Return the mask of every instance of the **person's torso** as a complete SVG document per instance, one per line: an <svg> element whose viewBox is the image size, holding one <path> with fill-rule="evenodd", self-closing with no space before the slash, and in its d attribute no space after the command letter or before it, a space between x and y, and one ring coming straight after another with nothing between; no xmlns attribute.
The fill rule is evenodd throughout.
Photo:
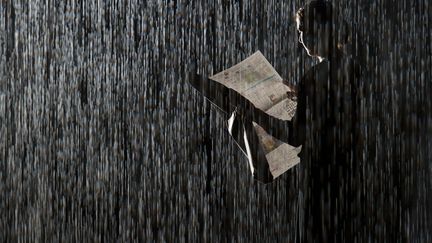
<svg viewBox="0 0 432 243"><path fill-rule="evenodd" d="M307 99L306 110L307 117L306 136L306 148L311 156L316 160L329 161L341 160L349 154L353 144L354 134L356 105L355 102L355 86L352 59L346 58L333 63L326 61L321 62L310 69L305 75L303 82L305 82Z"/></svg>

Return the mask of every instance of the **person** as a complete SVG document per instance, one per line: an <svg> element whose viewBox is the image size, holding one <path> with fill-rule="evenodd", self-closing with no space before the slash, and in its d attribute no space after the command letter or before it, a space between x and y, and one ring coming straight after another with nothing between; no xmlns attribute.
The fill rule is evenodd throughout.
<svg viewBox="0 0 432 243"><path fill-rule="evenodd" d="M296 147L302 145L302 149L299 155L305 176L305 206L306 214L303 235L310 241L327 242L340 241L342 236L347 237L356 233L348 222L353 210L349 205L356 195L355 190L347 190L343 196L341 191L342 185L352 182L353 173L360 169L356 161L361 151L361 136L359 126L359 105L362 94L358 81L362 75L362 68L349 51L350 37L346 22L340 21L330 2L321 0L311 0L296 12L296 19L299 42L304 48L309 56L318 59L319 63L309 69L297 84L297 108L295 114L290 121L277 119L256 108L245 98L215 82L204 82L197 76L191 83L226 114L231 114L231 123L229 131L243 151L248 151L248 157L252 164L254 179L266 183L273 180L262 153L257 136L253 129L253 122L257 123L269 134L281 141Z"/></svg>
<svg viewBox="0 0 432 243"><path fill-rule="evenodd" d="M308 70L298 83L297 92L297 108L294 116L289 122L275 118L256 108L242 97L229 90L217 100L212 100L233 118L230 133L245 151L249 146L250 156L254 169L254 178L263 182L269 182L273 179L268 170L268 166L259 147L259 141L253 129L252 121L258 123L267 133L280 140L296 147L302 145L302 149L299 155L304 173L305 217L302 235L306 241L327 242L341 241L345 238L351 238L356 232L356 226L352 218L356 218L356 209L350 204L359 197L353 182L358 179L359 165L358 160L361 151L362 141L358 122L359 118L359 105L362 94L358 82L362 74L362 68L349 50L350 38L347 23L339 20L330 1L311 0L296 12L296 19L299 42L304 48L309 56L318 59L318 63ZM225 88L207 86L207 93L221 89Z"/></svg>
<svg viewBox="0 0 432 243"><path fill-rule="evenodd" d="M319 63L308 70L299 83L298 104L296 116L300 118L304 140L304 146L300 156L304 166L306 182L305 190L309 191L305 200L305 207L306 213L305 220L304 235L307 241L328 242L338 242L344 239L353 237L359 225L354 224L357 212L352 204L358 195L353 182L358 180L359 160L361 149L361 136L358 122L359 118L359 105L362 94L359 88L359 80L362 75L362 69L358 62L347 52L350 39L346 22L342 21L338 22L338 17L331 3L327 1L314 0L309 2L296 13L297 30L299 34L299 41L303 46L309 56L318 59Z"/></svg>

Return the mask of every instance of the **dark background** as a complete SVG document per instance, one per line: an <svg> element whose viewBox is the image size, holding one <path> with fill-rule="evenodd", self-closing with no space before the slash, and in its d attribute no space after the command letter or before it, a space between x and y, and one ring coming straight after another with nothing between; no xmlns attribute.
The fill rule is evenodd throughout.
<svg viewBox="0 0 432 243"><path fill-rule="evenodd" d="M305 241L304 219L316 217L305 212L304 201L310 191L305 183L306 163L302 163L283 175L274 183L266 186L255 182L251 177L247 162L225 130L225 119L187 84L187 72L192 60L197 59L200 73L209 75L228 68L260 49L280 74L294 84L313 63L298 43L293 13L305 2L268 0L230 1L219 0L187 1L101 1L21 1L1 0L0 5L0 241L113 241L152 240L174 242L197 241L210 242L227 241ZM384 0L334 1L335 6L349 24L356 38L365 48L369 73L363 84L367 93L363 100L361 126L366 145L360 156L361 173L340 187L358 190L360 196L349 202L355 210L349 222L357 234L350 236L360 242L432 242L431 220L432 100L431 50L432 6L429 0L408 1Z"/></svg>

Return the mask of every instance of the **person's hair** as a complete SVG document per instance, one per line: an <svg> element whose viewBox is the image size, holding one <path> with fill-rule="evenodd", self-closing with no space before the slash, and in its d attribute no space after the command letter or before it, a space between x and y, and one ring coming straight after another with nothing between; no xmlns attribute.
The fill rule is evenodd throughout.
<svg viewBox="0 0 432 243"><path fill-rule="evenodd" d="M304 32L313 29L315 23L324 24L332 24L332 6L330 2L321 0L314 0L307 3L304 7L299 9L296 14L296 19L299 24L299 30Z"/></svg>
<svg viewBox="0 0 432 243"><path fill-rule="evenodd" d="M348 42L349 36L348 25L344 20L340 20L339 26L335 26L337 19L336 12L331 3L331 2L323 0L312 0L305 4L305 6L297 11L295 18L299 25L299 30L305 33L313 31L317 24L322 25L326 25L330 28L331 34L331 38L337 38L337 40L333 40L337 45L344 44ZM338 33L333 32L337 28Z"/></svg>

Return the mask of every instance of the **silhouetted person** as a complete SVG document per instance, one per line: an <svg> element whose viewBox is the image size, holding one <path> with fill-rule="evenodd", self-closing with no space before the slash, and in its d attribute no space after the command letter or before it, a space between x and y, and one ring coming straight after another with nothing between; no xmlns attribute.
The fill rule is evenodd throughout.
<svg viewBox="0 0 432 243"><path fill-rule="evenodd" d="M305 196L305 229L303 237L306 241L327 242L339 242L343 240L352 238L362 222L354 222L357 213L355 207L351 204L359 194L352 183L359 172L357 158L359 156L361 141L357 122L359 118L358 113L359 99L360 95L357 83L361 73L359 65L342 50L348 39L345 23L338 23L331 4L325 1L311 1L298 11L296 15L297 28L299 35L299 42L303 45L309 56L318 58L320 62L309 70L299 83L297 117L294 129L306 133L301 135L304 146L300 155L306 175L307 187L311 193Z"/></svg>
<svg viewBox="0 0 432 243"><path fill-rule="evenodd" d="M307 241L326 242L333 242L351 238L361 222L353 223L356 216L356 208L350 204L359 195L352 183L359 170L359 164L357 160L360 151L361 141L357 121L360 92L357 84L361 71L358 64L346 53L346 46L348 39L347 27L345 23L338 23L331 4L325 1L311 1L296 13L297 30L299 34L299 42L303 45L309 56L319 59L319 63L306 72L298 84L297 90L297 110L291 121L283 121L268 115L264 112L256 108L245 99L233 91L222 87L214 82L208 82L207 93L221 89L225 90L223 95L214 94L210 97L220 97L213 100L225 113L237 115L231 133L238 143L240 147L245 148L245 142L249 143L255 169L254 178L263 182L269 182L273 179L268 169L262 154L256 134L253 130L252 120L262 126L269 134L282 141L295 146L303 145L300 155L302 166L305 170L306 189L305 193L305 217L302 238ZM246 133L248 139L242 139ZM232 104L242 104L236 106Z"/></svg>
<svg viewBox="0 0 432 243"><path fill-rule="evenodd" d="M361 69L354 59L346 51L348 39L348 31L346 23L338 22L331 3L324 1L310 1L296 13L297 30L299 34L299 41L311 57L318 58L320 62L307 71L297 85L297 110L291 121L285 121L275 118L256 108L239 94L215 82L201 82L198 77L191 83L200 90L226 114L235 114L234 127L230 132L244 151L246 142L250 146L255 170L254 178L263 182L270 182L273 178L269 172L267 163L262 163L263 154L259 148L259 141L253 129L252 120L263 127L270 135L293 146L303 146L300 155L302 167L305 171L305 214L303 240L321 242L333 242L351 238L355 233L358 222L353 224L351 221L356 215L355 209L349 204L359 195L351 184L359 169L358 159L361 143L357 121L359 120L358 111L360 93L357 82L361 74ZM221 95L217 90L224 90ZM246 133L248 139L244 139Z"/></svg>

